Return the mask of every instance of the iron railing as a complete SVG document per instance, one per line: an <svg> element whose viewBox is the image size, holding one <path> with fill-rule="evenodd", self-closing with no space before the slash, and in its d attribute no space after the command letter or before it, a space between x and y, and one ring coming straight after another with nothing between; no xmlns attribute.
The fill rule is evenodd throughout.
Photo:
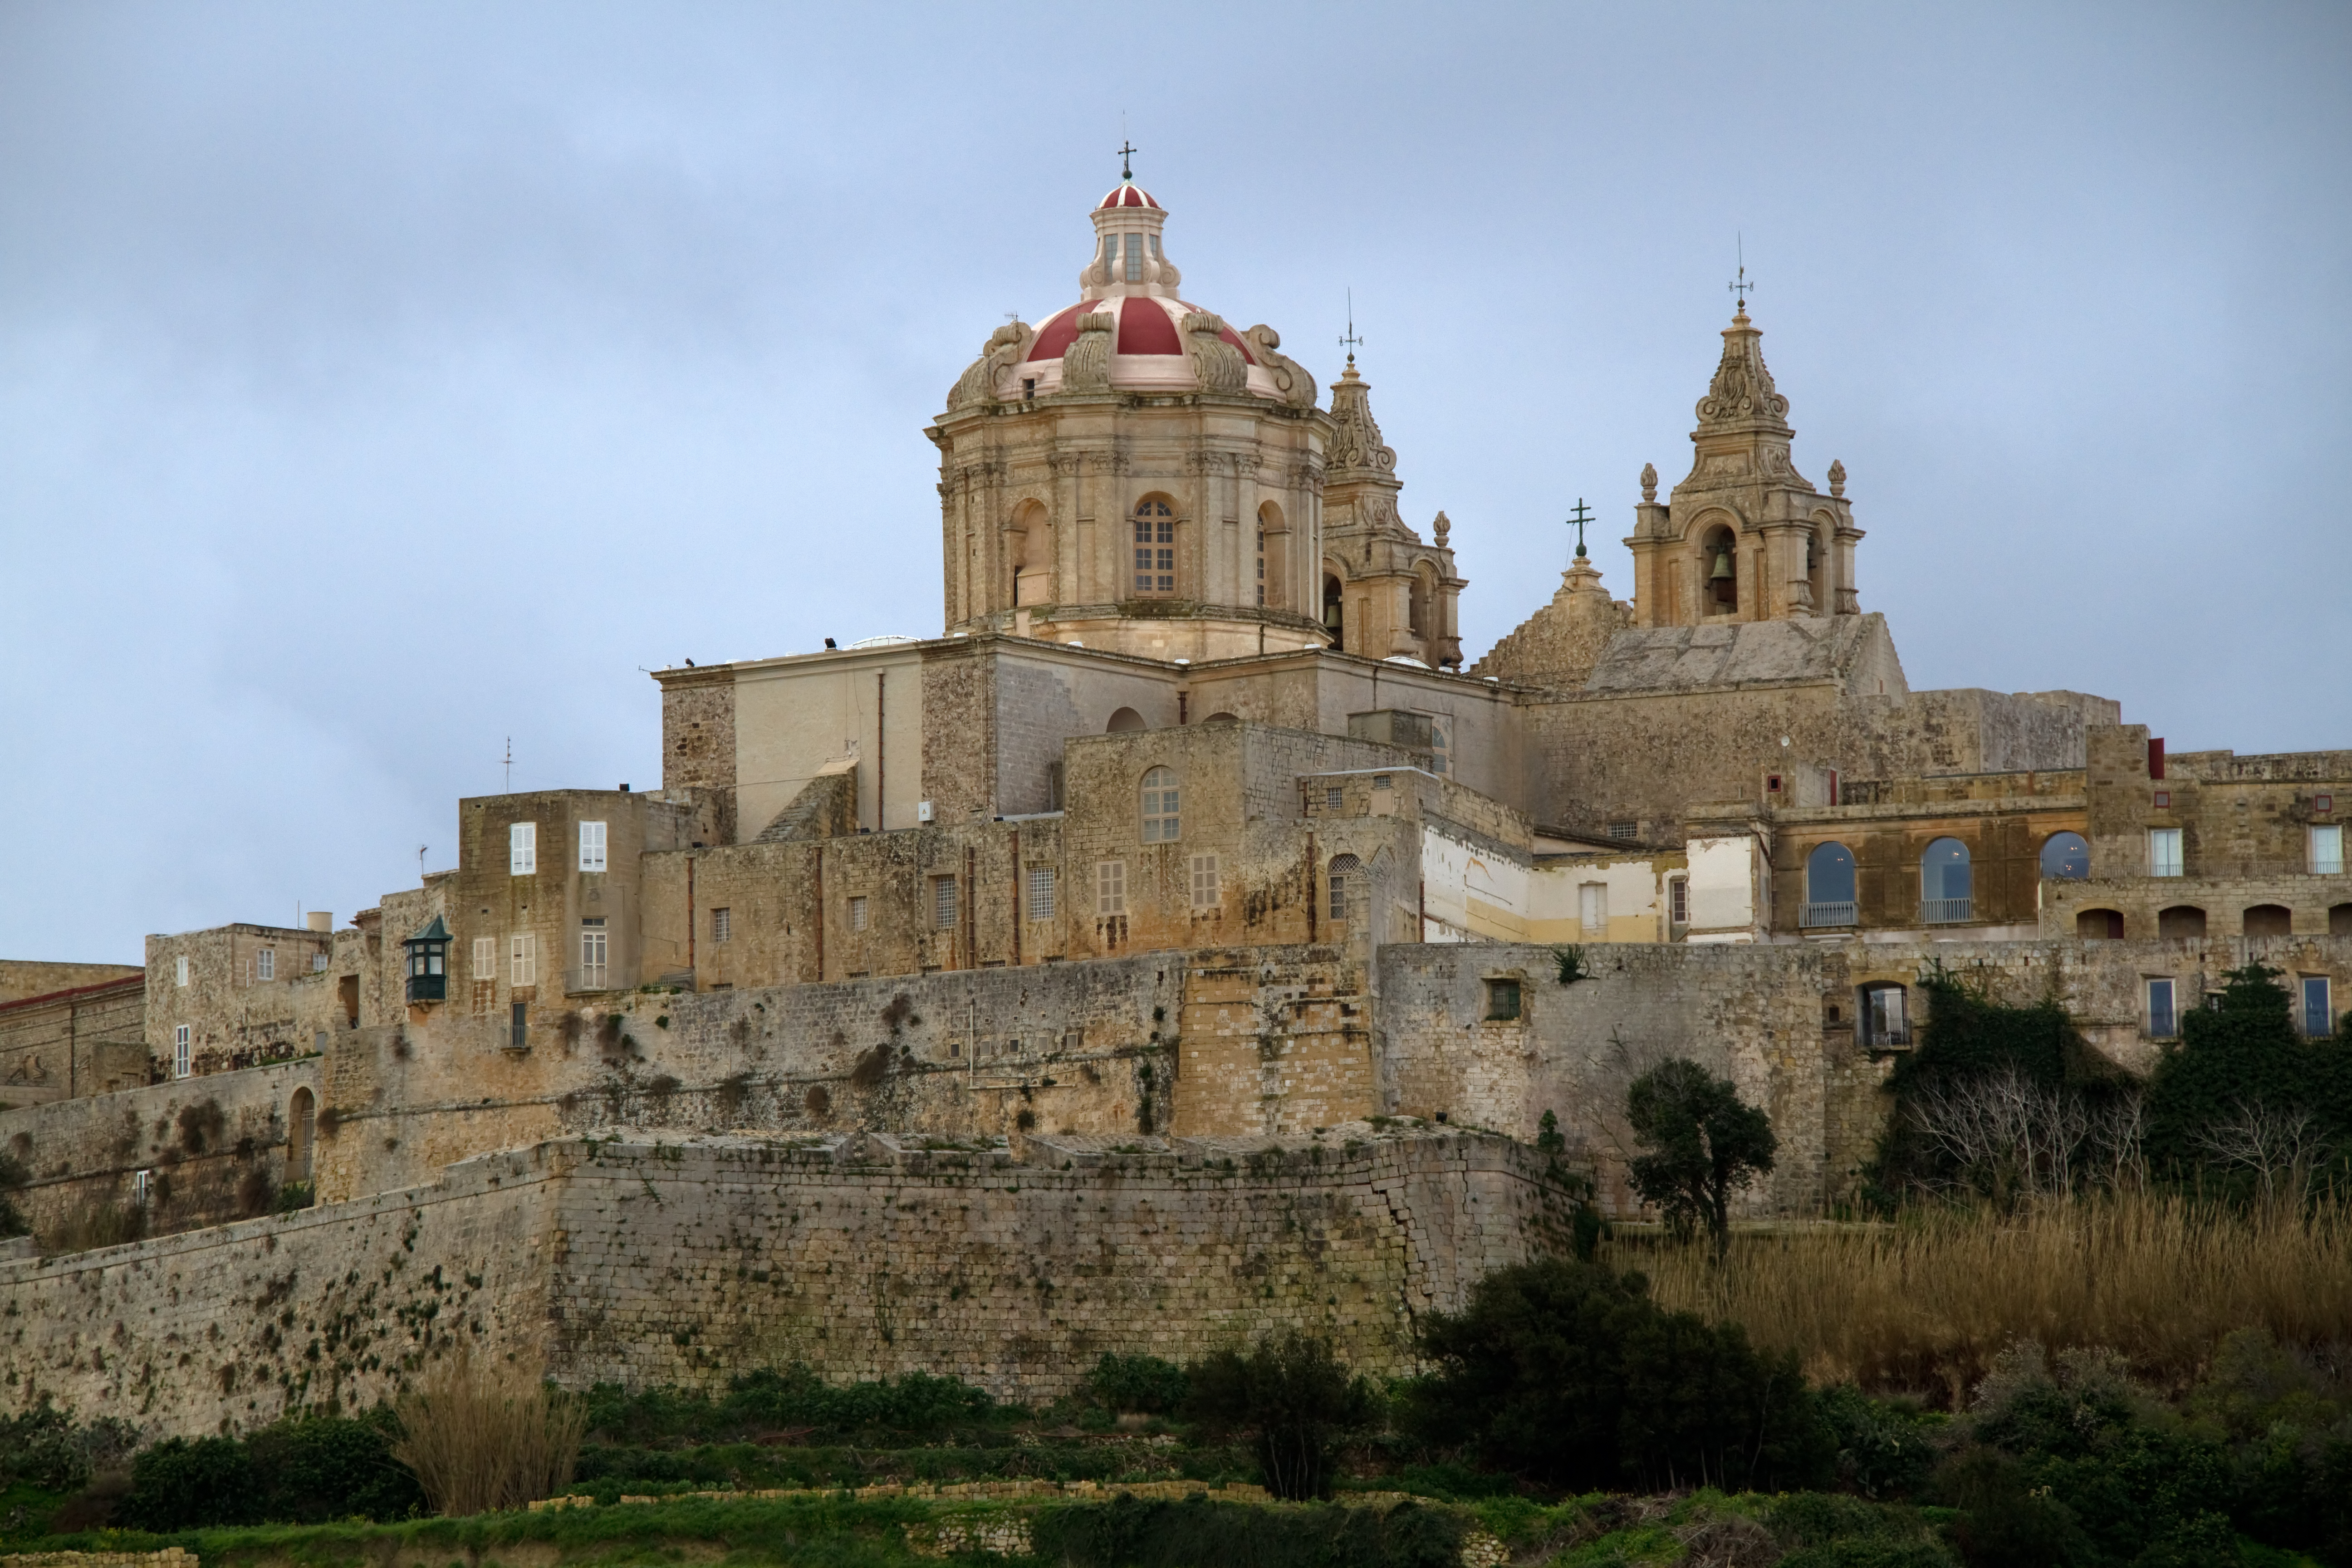
<svg viewBox="0 0 2352 1568"><path fill-rule="evenodd" d="M1801 906L1801 927L1817 927L1852 925L1856 923L1856 902L1852 900L1838 902L1806 902Z"/></svg>
<svg viewBox="0 0 2352 1568"><path fill-rule="evenodd" d="M1962 896L1957 898L1922 899L1921 918L1926 924L1966 923L1973 919L1973 896Z"/></svg>

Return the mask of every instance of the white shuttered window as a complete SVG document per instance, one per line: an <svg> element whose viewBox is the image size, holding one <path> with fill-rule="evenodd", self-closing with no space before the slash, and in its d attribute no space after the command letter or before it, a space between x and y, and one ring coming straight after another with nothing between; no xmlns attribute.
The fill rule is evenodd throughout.
<svg viewBox="0 0 2352 1568"><path fill-rule="evenodd" d="M526 933L511 937L509 984L513 985L536 985L535 936Z"/></svg>
<svg viewBox="0 0 2352 1568"><path fill-rule="evenodd" d="M583 821L579 824L579 870L585 872L604 872L606 868L606 824L601 821Z"/></svg>
<svg viewBox="0 0 2352 1568"><path fill-rule="evenodd" d="M509 826L509 875L535 875L536 825L532 823L517 823Z"/></svg>

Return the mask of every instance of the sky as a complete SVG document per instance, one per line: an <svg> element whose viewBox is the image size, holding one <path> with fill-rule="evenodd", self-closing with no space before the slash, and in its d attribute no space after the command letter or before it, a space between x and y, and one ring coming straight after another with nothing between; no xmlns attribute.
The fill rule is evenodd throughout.
<svg viewBox="0 0 2352 1568"><path fill-rule="evenodd" d="M0 958L139 962L143 934L360 909L453 861L457 798L503 789L659 784L657 668L941 629L936 454L921 431L1006 311L1035 322L1070 300L1126 137L1192 299L1240 325L1264 321L1328 385L1351 294L1364 373L1417 526L1449 513L1472 658L1557 588L1578 500L1594 508L1593 560L1622 597L1641 466L1679 479L1740 262L1808 478L1843 459L1859 526L1861 605L1887 614L1912 686L2096 691L2182 750L2352 748L2343 461L2352 400L2352 9L2338 5L859 6L8 2L0 5Z"/></svg>

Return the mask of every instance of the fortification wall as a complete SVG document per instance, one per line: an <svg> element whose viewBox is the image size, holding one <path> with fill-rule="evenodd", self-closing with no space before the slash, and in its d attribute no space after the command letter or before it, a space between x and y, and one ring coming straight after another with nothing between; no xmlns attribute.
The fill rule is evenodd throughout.
<svg viewBox="0 0 2352 1568"><path fill-rule="evenodd" d="M1487 1135L1366 1135L1274 1145L1023 1140L1013 1147L938 1147L869 1136L813 1142L726 1137L667 1142L640 1134L544 1145L463 1162L427 1187L52 1260L0 1263L0 1344L16 1376L0 1383L0 1411L23 1410L46 1396L85 1414L121 1413L156 1436L250 1427L303 1405L366 1406L460 1333L500 1354L541 1355L560 1381L718 1384L746 1369L804 1360L840 1380L929 1370L1033 1401L1069 1391L1105 1350L1184 1357L1289 1324L1331 1335L1352 1363L1372 1371L1402 1367L1418 1315L1458 1304L1477 1276L1559 1240L1566 1212L1524 1148Z"/></svg>

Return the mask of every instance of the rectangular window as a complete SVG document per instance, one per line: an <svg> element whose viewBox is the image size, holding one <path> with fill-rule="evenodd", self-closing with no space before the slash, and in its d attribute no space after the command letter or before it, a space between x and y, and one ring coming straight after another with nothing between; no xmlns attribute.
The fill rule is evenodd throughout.
<svg viewBox="0 0 2352 1568"><path fill-rule="evenodd" d="M1262 607L1265 603L1265 587L1266 573L1265 554L1265 529L1261 528L1256 531L1256 604Z"/></svg>
<svg viewBox="0 0 2352 1568"><path fill-rule="evenodd" d="M957 879L951 876L932 878L934 928L940 930L951 930L957 922L959 905Z"/></svg>
<svg viewBox="0 0 2352 1568"><path fill-rule="evenodd" d="M255 961L255 972L257 982L273 982L275 973L275 953L273 948L263 948L257 952Z"/></svg>
<svg viewBox="0 0 2352 1568"><path fill-rule="evenodd" d="M2340 825L2313 826L2309 831L2310 868L2312 874L2336 875L2344 871L2343 828Z"/></svg>
<svg viewBox="0 0 2352 1568"><path fill-rule="evenodd" d="M173 1077L184 1079L191 1075L192 1063L191 1026L184 1024L174 1026L173 1037Z"/></svg>
<svg viewBox="0 0 2352 1568"><path fill-rule="evenodd" d="M868 929L868 898L863 895L851 897L848 901L849 926L852 931L863 931Z"/></svg>
<svg viewBox="0 0 2352 1568"><path fill-rule="evenodd" d="M1907 994L1902 985L1879 985L1864 990L1862 1019L1864 1046L1878 1047L1903 1046L1910 1043L1907 1013Z"/></svg>
<svg viewBox="0 0 2352 1568"><path fill-rule="evenodd" d="M1118 272L1120 252L1120 236L1115 234L1105 237L1104 262L1107 276L1115 278Z"/></svg>
<svg viewBox="0 0 2352 1568"><path fill-rule="evenodd" d="M1579 903L1581 931L1585 936L1597 940L1605 936L1608 923L1608 888L1604 883L1585 883L1579 886Z"/></svg>
<svg viewBox="0 0 2352 1568"><path fill-rule="evenodd" d="M1123 860L1108 860L1097 863L1097 914L1100 918L1126 913L1126 868Z"/></svg>
<svg viewBox="0 0 2352 1568"><path fill-rule="evenodd" d="M1219 857L1213 853L1190 856L1191 903L1194 910L1215 908L1220 902Z"/></svg>
<svg viewBox="0 0 2352 1568"><path fill-rule="evenodd" d="M1049 921L1055 918L1055 873L1053 868L1039 866L1028 868L1027 889L1027 918L1033 921Z"/></svg>
<svg viewBox="0 0 2352 1568"><path fill-rule="evenodd" d="M1334 785L1327 787L1325 806L1326 812L1339 812L1344 808L1345 799L1344 786Z"/></svg>
<svg viewBox="0 0 2352 1568"><path fill-rule="evenodd" d="M2304 1032L2308 1037L2322 1038L2330 1035L2334 1028L2330 980L2325 976L2304 976L2301 983Z"/></svg>
<svg viewBox="0 0 2352 1568"><path fill-rule="evenodd" d="M606 824L600 821L583 821L579 824L579 870L585 872L602 872L607 869L606 852Z"/></svg>
<svg viewBox="0 0 2352 1568"><path fill-rule="evenodd" d="M509 984L513 985L536 985L535 935L526 933L512 936L509 948Z"/></svg>
<svg viewBox="0 0 2352 1568"><path fill-rule="evenodd" d="M1489 978L1485 983L1487 1005L1486 1015L1486 1021L1512 1021L1520 1018L1522 1011L1521 982L1516 978Z"/></svg>
<svg viewBox="0 0 2352 1568"><path fill-rule="evenodd" d="M1688 883L1686 879L1678 878L1669 879L1670 922L1676 926L1686 926L1689 922Z"/></svg>
<svg viewBox="0 0 2352 1568"><path fill-rule="evenodd" d="M497 942L495 938L487 936L475 938L472 944L472 972L474 979L495 981L498 971Z"/></svg>
<svg viewBox="0 0 2352 1568"><path fill-rule="evenodd" d="M2178 1033L2178 1014L2176 1005L2176 982L2169 978L2152 978L2146 982L2147 1034L2153 1038L2171 1038Z"/></svg>
<svg viewBox="0 0 2352 1568"><path fill-rule="evenodd" d="M527 1004L520 1002L511 1004L510 1016L510 1034L509 1047L516 1050L528 1049L527 1022L528 1018Z"/></svg>
<svg viewBox="0 0 2352 1568"><path fill-rule="evenodd" d="M175 967L176 985L184 987L189 984L190 976L190 960L186 955L181 955L175 959Z"/></svg>
<svg viewBox="0 0 2352 1568"><path fill-rule="evenodd" d="M134 1172L131 1185L132 1201L142 1205L149 1201L152 1190L152 1169L139 1169Z"/></svg>
<svg viewBox="0 0 2352 1568"><path fill-rule="evenodd" d="M2179 877L2183 875L2182 830L2179 828L2154 828L2149 830L2149 874L2153 877Z"/></svg>
<svg viewBox="0 0 2352 1568"><path fill-rule="evenodd" d="M1440 775L1450 775L1451 743L1451 719L1442 715L1430 715L1433 739L1433 757L1432 771Z"/></svg>
<svg viewBox="0 0 2352 1568"><path fill-rule="evenodd" d="M1125 281L1137 284L1142 280L1142 266L1143 257L1139 236L1129 236L1125 249Z"/></svg>
<svg viewBox="0 0 2352 1568"><path fill-rule="evenodd" d="M329 957L325 952L315 952L312 955L310 968L313 973L320 973L326 971L329 966Z"/></svg>
<svg viewBox="0 0 2352 1568"><path fill-rule="evenodd" d="M1635 840L1638 836L1638 822L1618 821L1607 824L1608 837L1614 840L1630 841Z"/></svg>
<svg viewBox="0 0 2352 1568"><path fill-rule="evenodd" d="M711 910L711 939L715 944L729 944L731 941L731 908L716 908Z"/></svg>
<svg viewBox="0 0 2352 1568"><path fill-rule="evenodd" d="M517 823L509 826L509 875L535 875L536 826L532 823Z"/></svg>
<svg viewBox="0 0 2352 1568"><path fill-rule="evenodd" d="M603 990L607 986L607 934L601 919L583 921L581 935L581 973L578 990Z"/></svg>

